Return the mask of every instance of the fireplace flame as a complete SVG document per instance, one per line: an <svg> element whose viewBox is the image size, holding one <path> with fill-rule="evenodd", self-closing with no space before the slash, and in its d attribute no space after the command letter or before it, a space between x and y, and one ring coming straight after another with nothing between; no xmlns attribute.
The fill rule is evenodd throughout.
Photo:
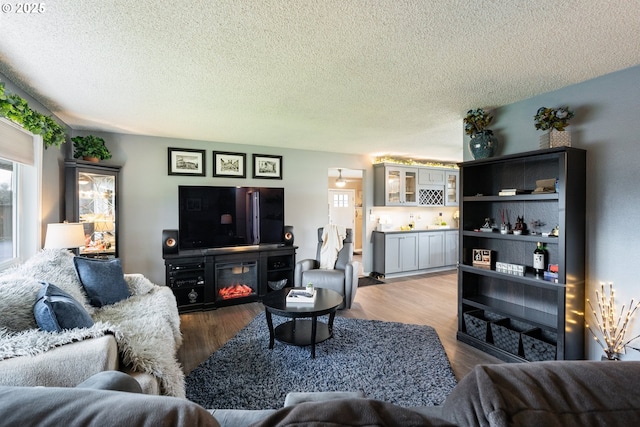
<svg viewBox="0 0 640 427"><path fill-rule="evenodd" d="M253 289L245 284L235 284L219 289L218 295L223 299L228 299L245 297L250 295L253 293Z"/></svg>

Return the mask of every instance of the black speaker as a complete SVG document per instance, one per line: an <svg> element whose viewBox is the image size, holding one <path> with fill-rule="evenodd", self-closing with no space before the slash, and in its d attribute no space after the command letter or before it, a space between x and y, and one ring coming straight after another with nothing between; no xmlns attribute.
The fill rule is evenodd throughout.
<svg viewBox="0 0 640 427"><path fill-rule="evenodd" d="M293 226L284 226L284 231L283 238L284 244L288 246L292 246L294 242L294 230Z"/></svg>
<svg viewBox="0 0 640 427"><path fill-rule="evenodd" d="M178 254L178 230L162 230L162 251L163 257L167 255Z"/></svg>

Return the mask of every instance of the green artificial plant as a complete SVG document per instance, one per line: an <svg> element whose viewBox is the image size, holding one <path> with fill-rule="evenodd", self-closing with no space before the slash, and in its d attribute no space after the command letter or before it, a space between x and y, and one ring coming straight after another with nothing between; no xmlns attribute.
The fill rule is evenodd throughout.
<svg viewBox="0 0 640 427"><path fill-rule="evenodd" d="M89 158L97 158L101 160L110 159L112 156L106 146L103 138L92 135L86 136L77 136L71 139L74 144L74 158L88 157Z"/></svg>
<svg viewBox="0 0 640 427"><path fill-rule="evenodd" d="M568 107L550 108L540 107L534 117L535 121L535 128L539 130L549 130L554 129L560 131L564 131L569 124L569 120L574 116L574 112L570 111Z"/></svg>
<svg viewBox="0 0 640 427"><path fill-rule="evenodd" d="M490 130L486 129L491 123L493 119L493 116L486 112L481 108L473 110L473 109L468 111L466 116L464 119L465 133L473 138L476 134L483 133L487 133L491 135L494 133Z"/></svg>
<svg viewBox="0 0 640 427"><path fill-rule="evenodd" d="M66 142L63 128L51 118L29 108L28 103L18 95L5 93L5 83L0 81L0 117L5 117L13 122L18 124L30 132L42 136L45 148L52 146L60 147L60 145Z"/></svg>

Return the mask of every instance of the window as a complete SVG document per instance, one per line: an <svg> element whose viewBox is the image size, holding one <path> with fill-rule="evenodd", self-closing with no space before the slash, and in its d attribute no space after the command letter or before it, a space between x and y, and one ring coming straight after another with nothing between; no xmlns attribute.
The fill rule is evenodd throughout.
<svg viewBox="0 0 640 427"><path fill-rule="evenodd" d="M20 127L4 119L0 119L0 270L5 269L35 254L41 246L41 201L42 141L41 136L34 136L24 130Z"/></svg>
<svg viewBox="0 0 640 427"><path fill-rule="evenodd" d="M333 197L333 206L336 207L349 207L349 201L348 194L334 194Z"/></svg>
<svg viewBox="0 0 640 427"><path fill-rule="evenodd" d="M0 266L16 257L16 252L14 234L14 219L15 215L14 210L14 194L16 193L14 189L14 163L0 158Z"/></svg>

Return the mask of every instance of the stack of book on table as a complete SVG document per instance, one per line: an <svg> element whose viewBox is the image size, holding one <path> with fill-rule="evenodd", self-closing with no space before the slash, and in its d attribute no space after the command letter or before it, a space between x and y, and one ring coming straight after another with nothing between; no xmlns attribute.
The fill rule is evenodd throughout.
<svg viewBox="0 0 640 427"><path fill-rule="evenodd" d="M312 304L315 302L316 292L315 288L312 292L309 292L305 289L291 289L286 297L286 304Z"/></svg>

